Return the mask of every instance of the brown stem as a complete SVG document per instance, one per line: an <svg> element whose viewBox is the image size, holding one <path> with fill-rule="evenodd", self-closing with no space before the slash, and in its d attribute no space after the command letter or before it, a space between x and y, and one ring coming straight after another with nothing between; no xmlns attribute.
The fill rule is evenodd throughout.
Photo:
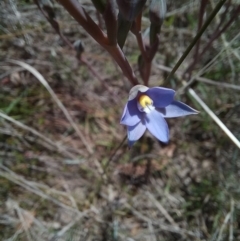
<svg viewBox="0 0 240 241"><path fill-rule="evenodd" d="M140 49L144 64L143 65L144 70L140 71L142 79L143 79L144 85L148 86L149 76L150 78L151 66L151 60L149 56L149 54L143 41L142 35L141 32L141 27L142 13L140 13L137 17L132 27L132 31L134 34L137 40L139 48Z"/></svg>
<svg viewBox="0 0 240 241"><path fill-rule="evenodd" d="M150 62L146 62L144 66L145 69L144 74L145 72L144 79L144 83L147 87L148 85L149 79L151 71L151 60Z"/></svg>
<svg viewBox="0 0 240 241"><path fill-rule="evenodd" d="M107 37L98 26L85 11L81 6L77 0L58 0L76 21L78 21L81 26L99 43L102 47L106 49L118 64L124 74L133 85L137 85L138 83L137 79L130 65L122 51L118 45L110 45Z"/></svg>
<svg viewBox="0 0 240 241"><path fill-rule="evenodd" d="M137 85L138 83L138 81L133 71L121 49L119 46L119 45L115 46L104 46L105 48L110 54L117 63L123 72L124 74L133 85Z"/></svg>
<svg viewBox="0 0 240 241"><path fill-rule="evenodd" d="M139 48L141 52L141 54L145 61L148 61L148 56L145 45L144 45L141 32L141 25L142 13L140 13L137 17L132 27L132 29L131 29L135 36L137 40Z"/></svg>
<svg viewBox="0 0 240 241"><path fill-rule="evenodd" d="M42 9L38 1L39 0L34 0L35 3L41 12L51 25L55 31L56 31L63 41L67 45L72 48L73 48L72 44L69 41L62 33L59 26L58 22L53 18L50 18L46 12Z"/></svg>
<svg viewBox="0 0 240 241"><path fill-rule="evenodd" d="M106 45L109 43L108 39L106 35L98 26L86 12L84 9L77 0L58 0L59 3L64 6L64 7L70 14L96 41L101 45Z"/></svg>

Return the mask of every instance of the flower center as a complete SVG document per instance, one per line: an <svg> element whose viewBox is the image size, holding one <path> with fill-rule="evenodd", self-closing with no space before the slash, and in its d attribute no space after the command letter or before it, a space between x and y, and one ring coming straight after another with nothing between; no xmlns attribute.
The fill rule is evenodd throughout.
<svg viewBox="0 0 240 241"><path fill-rule="evenodd" d="M139 104L142 105L140 106L144 108L148 105L152 105L153 101L146 95L141 95L139 99Z"/></svg>
<svg viewBox="0 0 240 241"><path fill-rule="evenodd" d="M138 109L143 112L149 113L151 110L155 109L153 105L153 102L151 98L150 98L146 95L142 95L139 97L138 104Z"/></svg>

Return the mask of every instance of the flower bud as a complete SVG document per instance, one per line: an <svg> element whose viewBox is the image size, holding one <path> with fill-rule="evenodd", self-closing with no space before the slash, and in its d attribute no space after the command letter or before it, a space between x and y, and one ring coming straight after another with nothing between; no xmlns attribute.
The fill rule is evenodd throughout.
<svg viewBox="0 0 240 241"><path fill-rule="evenodd" d="M150 22L158 25L162 25L163 22L166 14L167 8L166 4L166 0L152 0L150 4L149 10L149 14Z"/></svg>
<svg viewBox="0 0 240 241"><path fill-rule="evenodd" d="M121 13L119 13L118 16L118 22L117 39L118 45L119 45L121 49L122 49L125 43L128 33L131 28L132 24L133 23L129 21L125 19L124 19Z"/></svg>
<svg viewBox="0 0 240 241"><path fill-rule="evenodd" d="M84 45L82 41L80 40L76 40L73 44L75 51L76 49L77 57L80 57L81 55L84 51Z"/></svg>

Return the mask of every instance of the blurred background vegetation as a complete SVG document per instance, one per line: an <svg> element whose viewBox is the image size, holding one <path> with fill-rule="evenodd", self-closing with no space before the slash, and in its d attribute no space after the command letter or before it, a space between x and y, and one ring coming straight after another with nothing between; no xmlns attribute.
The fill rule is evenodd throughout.
<svg viewBox="0 0 240 241"><path fill-rule="evenodd" d="M118 123L131 86L107 52L97 44L61 6L54 2L54 10L63 34L72 43L79 39L84 43L85 50L83 56L89 65L76 61L76 53L63 42L32 1L22 0L2 0L0 4L0 215L0 240L9 241L18 240L25 241L52 240L75 241L124 241L227 240L231 241L240 240L240 167L239 150L190 95L183 91L178 92L177 98L201 111L199 115L168 120L171 136L169 145L163 145L147 133L130 151L125 142L119 147L126 133L125 128ZM235 136L240 140L240 81L240 36L239 32L240 20L237 16L234 21L211 46L198 62L192 74L200 74L203 78L196 81L192 87ZM161 85L178 90L183 86L179 74L166 83L169 68L173 68L197 32L200 0L168 0L167 5L167 12L160 36L160 44L153 63L149 86ZM135 37L130 32L123 50L140 81L140 75L136 67L139 52ZM225 5L201 37L200 48L208 42L221 19ZM92 18L98 23L99 18L90 0L80 0L81 3ZM143 11L143 36L147 36L149 32L148 8ZM195 57L193 50L180 67L178 73L184 72ZM240 5L239 1L227 1L230 8L225 20L231 19L231 13ZM212 11L218 1L209 0L206 7L206 15Z"/></svg>

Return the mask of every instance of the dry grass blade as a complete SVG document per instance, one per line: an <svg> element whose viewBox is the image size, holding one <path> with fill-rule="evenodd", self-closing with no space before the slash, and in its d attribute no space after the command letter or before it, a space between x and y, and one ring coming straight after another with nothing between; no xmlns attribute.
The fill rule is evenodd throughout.
<svg viewBox="0 0 240 241"><path fill-rule="evenodd" d="M129 204L127 203L125 203L125 207L131 211L135 216L141 220L142 220L147 223L151 223L158 227L162 230L169 231L167 232L177 233L183 236L188 235L195 238L196 237L198 237L199 236L191 231L186 230L172 225L168 225L164 223L161 223L157 221L153 220L150 218L144 215L137 210Z"/></svg>
<svg viewBox="0 0 240 241"><path fill-rule="evenodd" d="M240 149L240 143L239 141L226 126L214 113L202 100L196 93L193 89L189 88L188 92L199 104L207 113L217 124L225 133L238 148Z"/></svg>
<svg viewBox="0 0 240 241"><path fill-rule="evenodd" d="M146 192L146 194L149 198L156 206L158 209L170 223L178 228L179 228L173 219L169 214L166 209L162 206L160 202L159 203L157 199L156 201L156 199L150 192Z"/></svg>
<svg viewBox="0 0 240 241"><path fill-rule="evenodd" d="M17 126L23 129L24 130L28 131L33 134L42 139L46 142L52 146L54 146L59 152L63 153L67 156L71 158L74 158L74 155L67 151L63 146L59 145L54 141L53 141L42 134L34 129L25 125L22 123L16 120L5 114L0 111L0 117L11 122Z"/></svg>
<svg viewBox="0 0 240 241"><path fill-rule="evenodd" d="M218 54L201 69L187 82L180 91L182 91L188 87L194 82L197 77L199 77L205 73L206 73L206 71L213 67L216 63L217 65L217 60L222 56L224 52L227 52L230 48L231 50L231 45L236 42L240 35L240 33L238 33L228 44L228 45L223 48ZM232 52L237 52L233 50L232 50Z"/></svg>
<svg viewBox="0 0 240 241"><path fill-rule="evenodd" d="M31 226L32 220L30 220L30 225L24 216L19 206L16 202L13 202L13 205L18 217L19 217L19 219L21 223L21 225L26 234L27 239L28 241L32 241L33 240L29 231L29 226Z"/></svg>
<svg viewBox="0 0 240 241"><path fill-rule="evenodd" d="M77 134L88 151L91 155L93 153L93 149L92 148L86 140L80 129L79 129L77 125L73 120L71 116L66 108L63 104L59 99L48 83L45 79L36 69L29 65L21 61L15 60L7 60L7 62L15 64L20 66L27 70L35 76L39 81L48 91L52 97L53 99L62 111L74 130L75 130Z"/></svg>
<svg viewBox="0 0 240 241"><path fill-rule="evenodd" d="M231 84L225 83L221 83L211 80L210 80L206 78L201 77L197 77L196 79L197 81L209 84L218 86L226 88L230 88L236 90L240 90L240 86L238 85Z"/></svg>
<svg viewBox="0 0 240 241"><path fill-rule="evenodd" d="M219 241L223 240L223 236L222 235L225 228L230 219L231 213L229 212L226 216L222 225L220 229L219 234L217 240L218 241Z"/></svg>
<svg viewBox="0 0 240 241"><path fill-rule="evenodd" d="M197 81L205 83L222 87L226 88L230 88L236 90L240 90L240 86L238 85L231 84L218 82L207 78L201 77L200 77L198 73L196 76L193 76L193 79ZM160 69L167 72L171 72L172 68L165 66L160 64L154 63L155 66ZM179 77L183 74L182 73L181 71L177 71L176 73ZM180 92L181 92L181 90L177 91ZM184 88L186 88L185 85ZM189 86L189 83L188 84Z"/></svg>
<svg viewBox="0 0 240 241"><path fill-rule="evenodd" d="M40 189L35 186L31 181L28 181L22 177L16 174L9 169L5 166L0 164L0 168L5 171L0 171L0 176L20 186L34 194L53 203L58 206L63 208L80 216L80 217L84 217L89 211L90 210L85 210L82 212L79 211L79 210L67 205L61 201L58 200L58 199L51 196L47 194Z"/></svg>
<svg viewBox="0 0 240 241"><path fill-rule="evenodd" d="M240 143L239 141L226 126L214 113L201 99L196 93L193 89L189 88L188 92L189 92L192 97L196 100L207 113L218 125L233 142L240 150ZM172 69L167 67L159 65L155 65L159 68L165 71L169 71ZM200 81L205 81L206 83L206 80L209 82L209 80L208 80L204 78L196 76L194 76L193 79L197 79ZM231 85L230 84L231 88L237 89L240 89L240 87L235 85ZM190 82L186 83L184 80L183 82L184 86L182 87L185 88L189 83ZM223 87L230 87L225 85L227 85L228 84L224 84ZM211 81L210 82L214 82L215 81ZM220 83L219 84L220 86Z"/></svg>
<svg viewBox="0 0 240 241"><path fill-rule="evenodd" d="M60 237L62 236L76 224L81 218L81 216L77 216L74 220L64 227L59 231L57 232L56 237Z"/></svg>
<svg viewBox="0 0 240 241"><path fill-rule="evenodd" d="M234 217L233 219L234 213L234 201L231 197L231 211L230 209L231 215L230 220L229 235L229 241L233 241L234 240L233 231L233 227Z"/></svg>

